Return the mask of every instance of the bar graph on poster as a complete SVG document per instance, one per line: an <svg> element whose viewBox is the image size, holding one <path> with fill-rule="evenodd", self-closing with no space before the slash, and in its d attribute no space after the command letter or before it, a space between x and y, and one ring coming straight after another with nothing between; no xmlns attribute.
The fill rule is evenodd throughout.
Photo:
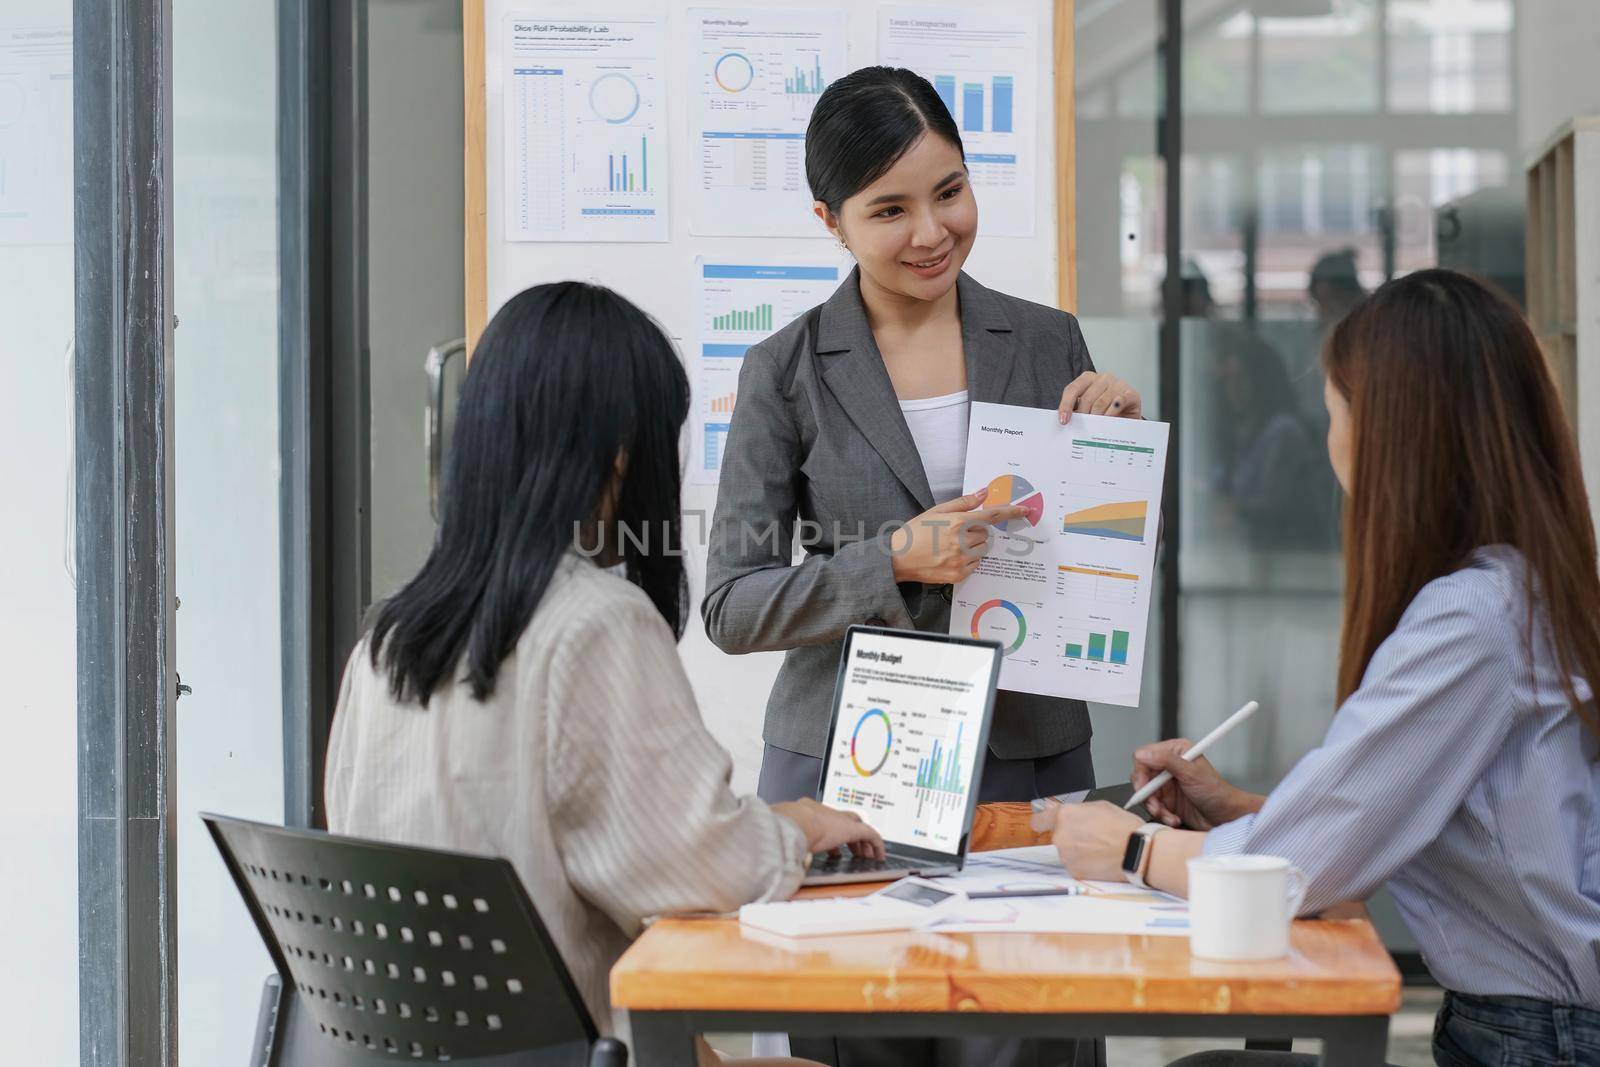
<svg viewBox="0 0 1600 1067"><path fill-rule="evenodd" d="M846 12L839 10L695 9L688 12L696 56L690 68L696 180L691 190L691 233L704 235L826 237L826 232L811 213L812 200L805 174L805 134L814 105L829 83L846 73Z"/></svg>
<svg viewBox="0 0 1600 1067"><path fill-rule="evenodd" d="M985 506L1014 505L1024 514L998 525L979 569L954 589L950 631L999 642L1004 652L1001 688L1129 706L1138 705L1148 625L1158 517L1165 471L1168 427L1162 423L1079 414L1062 427L1054 411L978 403L972 406L964 489L971 493L986 488Z"/></svg>
<svg viewBox="0 0 1600 1067"><path fill-rule="evenodd" d="M661 82L662 19L647 17L598 21L556 20L512 14L505 24L505 236L508 241L667 241L667 166L663 149L665 108Z"/></svg>
<svg viewBox="0 0 1600 1067"><path fill-rule="evenodd" d="M840 266L821 262L792 262L708 260L702 257L696 261L699 313L692 454L690 481L714 485L719 477L723 452L736 403L738 379L747 349L830 297L843 275Z"/></svg>
<svg viewBox="0 0 1600 1067"><path fill-rule="evenodd" d="M1040 28L1034 10L975 5L964 8L883 7L879 16L879 60L886 65L910 68L930 80L959 129L985 235L1032 236L1035 228L1034 160L1038 150L1037 59L1034 46Z"/></svg>

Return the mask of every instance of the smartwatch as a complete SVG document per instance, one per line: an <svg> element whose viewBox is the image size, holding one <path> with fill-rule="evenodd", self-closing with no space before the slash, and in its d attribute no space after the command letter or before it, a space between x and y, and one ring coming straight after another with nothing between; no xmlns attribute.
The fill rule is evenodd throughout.
<svg viewBox="0 0 1600 1067"><path fill-rule="evenodd" d="M1122 862L1122 870L1127 881L1140 888L1149 888L1144 876L1148 870L1152 850L1150 841L1155 834L1170 828L1162 822L1152 821L1141 825L1130 834Z"/></svg>

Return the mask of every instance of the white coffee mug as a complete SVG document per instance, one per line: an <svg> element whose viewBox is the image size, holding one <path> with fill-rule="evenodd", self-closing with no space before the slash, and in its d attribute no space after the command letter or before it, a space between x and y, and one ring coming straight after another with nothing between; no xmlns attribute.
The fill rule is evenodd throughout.
<svg viewBox="0 0 1600 1067"><path fill-rule="evenodd" d="M1212 960L1258 960L1278 958L1289 954L1289 926L1305 897L1306 877L1285 858L1261 855L1201 856L1188 860L1191 955Z"/></svg>

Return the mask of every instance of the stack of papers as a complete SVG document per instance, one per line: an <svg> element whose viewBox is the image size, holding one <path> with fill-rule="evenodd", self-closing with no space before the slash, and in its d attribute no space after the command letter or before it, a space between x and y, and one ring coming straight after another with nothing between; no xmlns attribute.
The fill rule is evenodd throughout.
<svg viewBox="0 0 1600 1067"><path fill-rule="evenodd" d="M1035 846L970 854L961 874L935 879L940 885L967 893L1068 887L1076 891L1070 895L1014 897L966 901L954 910L942 912L936 921L924 929L942 932L1064 933L1185 936L1189 934L1188 902L1168 894L1127 884L1074 880L1064 869L1053 846Z"/></svg>

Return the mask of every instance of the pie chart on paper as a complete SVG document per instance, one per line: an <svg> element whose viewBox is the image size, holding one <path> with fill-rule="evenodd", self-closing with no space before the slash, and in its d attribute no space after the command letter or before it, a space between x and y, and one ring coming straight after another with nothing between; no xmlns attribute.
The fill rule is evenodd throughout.
<svg viewBox="0 0 1600 1067"><path fill-rule="evenodd" d="M1018 533L1025 529L1037 526L1042 518L1044 511L1044 496L1025 479L1017 475L1003 475L993 479L988 485L983 507L994 507L1010 505L1021 507L1024 511L1023 517L996 524L996 528L1007 533Z"/></svg>

